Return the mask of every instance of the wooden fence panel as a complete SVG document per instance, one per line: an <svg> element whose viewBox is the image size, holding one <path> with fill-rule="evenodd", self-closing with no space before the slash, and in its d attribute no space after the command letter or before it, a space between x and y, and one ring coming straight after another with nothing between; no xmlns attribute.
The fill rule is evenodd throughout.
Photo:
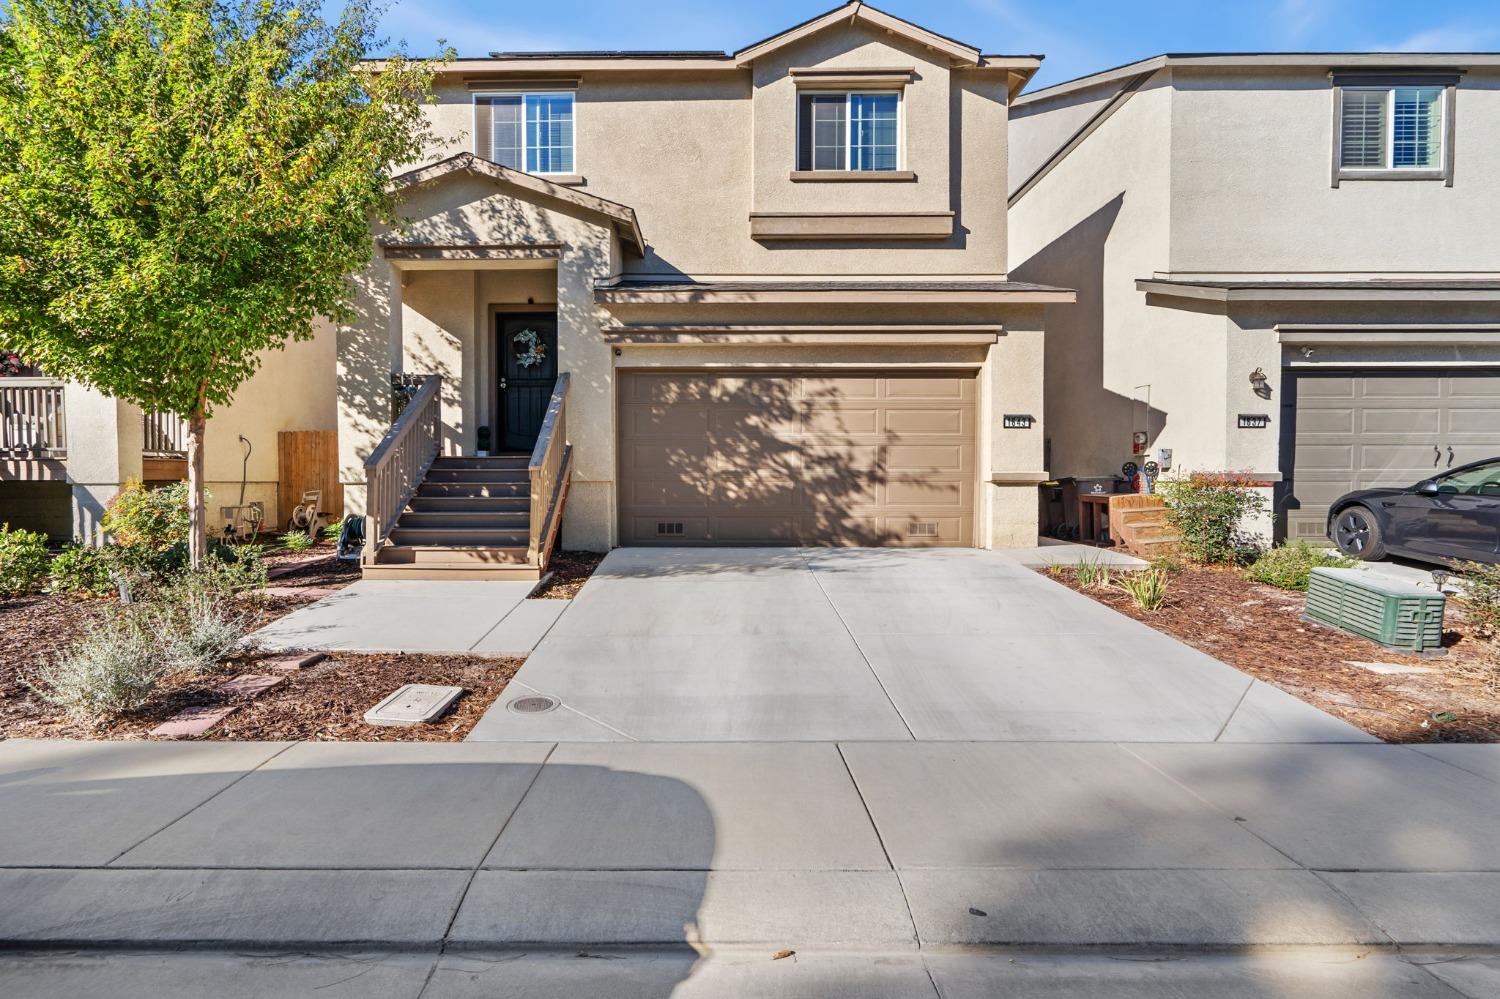
<svg viewBox="0 0 1500 999"><path fill-rule="evenodd" d="M284 527L304 490L322 489L321 509L335 519L342 517L344 510L343 486L339 476L337 431L283 431L278 433L278 506L276 527L279 532Z"/></svg>

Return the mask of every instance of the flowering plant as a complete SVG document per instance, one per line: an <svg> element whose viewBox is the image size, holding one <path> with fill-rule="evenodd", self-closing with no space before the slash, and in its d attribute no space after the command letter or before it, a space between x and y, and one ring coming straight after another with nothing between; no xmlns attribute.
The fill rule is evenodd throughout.
<svg viewBox="0 0 1500 999"><path fill-rule="evenodd" d="M22 360L16 352L8 350L0 349L0 377L18 377L24 375L28 366Z"/></svg>

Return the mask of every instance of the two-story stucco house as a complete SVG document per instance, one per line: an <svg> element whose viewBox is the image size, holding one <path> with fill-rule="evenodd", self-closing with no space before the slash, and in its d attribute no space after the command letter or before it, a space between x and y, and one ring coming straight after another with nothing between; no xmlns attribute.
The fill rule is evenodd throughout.
<svg viewBox="0 0 1500 999"><path fill-rule="evenodd" d="M560 532L565 546L815 544L1004 546L1035 543L1037 482L1044 478L1042 411L1043 310L1074 295L1007 276L1007 121L1010 102L1040 64L1036 56L995 56L854 2L736 52L503 53L448 63L438 76L432 125L447 144L397 178L407 225L377 234L378 258L361 278L360 323L337 331L340 451L347 497L368 515L367 573L461 576L536 571L565 499ZM388 386L393 370L419 389L401 424L389 432Z"/></svg>
<svg viewBox="0 0 1500 999"><path fill-rule="evenodd" d="M1118 475L1123 461L1169 458L1174 470L1243 470L1274 484L1279 530L1291 537L1322 539L1329 502L1355 487L1413 483L1442 469L1500 452L1500 55L1164 55L1030 93L1013 102L1010 119L1010 245L1013 277L1076 288L1079 302L1048 312L1045 422L1053 476ZM1146 433L1146 455L1133 455L1135 433Z"/></svg>

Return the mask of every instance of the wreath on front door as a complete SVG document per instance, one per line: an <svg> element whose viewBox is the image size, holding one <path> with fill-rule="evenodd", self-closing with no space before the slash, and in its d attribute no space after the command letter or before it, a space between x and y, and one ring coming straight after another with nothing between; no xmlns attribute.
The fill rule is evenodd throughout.
<svg viewBox="0 0 1500 999"><path fill-rule="evenodd" d="M516 362L521 368L528 368L536 366L542 363L546 356L546 348L539 336L534 330L524 329L513 336L513 342L519 347Z"/></svg>

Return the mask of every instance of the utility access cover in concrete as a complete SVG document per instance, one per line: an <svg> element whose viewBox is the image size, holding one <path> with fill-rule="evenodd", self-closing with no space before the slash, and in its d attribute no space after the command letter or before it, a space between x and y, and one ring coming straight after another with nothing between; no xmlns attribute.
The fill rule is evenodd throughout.
<svg viewBox="0 0 1500 999"><path fill-rule="evenodd" d="M462 687L424 684L409 684L403 686L364 714L364 720L372 725L395 726L415 725L431 722L443 714L464 692Z"/></svg>

